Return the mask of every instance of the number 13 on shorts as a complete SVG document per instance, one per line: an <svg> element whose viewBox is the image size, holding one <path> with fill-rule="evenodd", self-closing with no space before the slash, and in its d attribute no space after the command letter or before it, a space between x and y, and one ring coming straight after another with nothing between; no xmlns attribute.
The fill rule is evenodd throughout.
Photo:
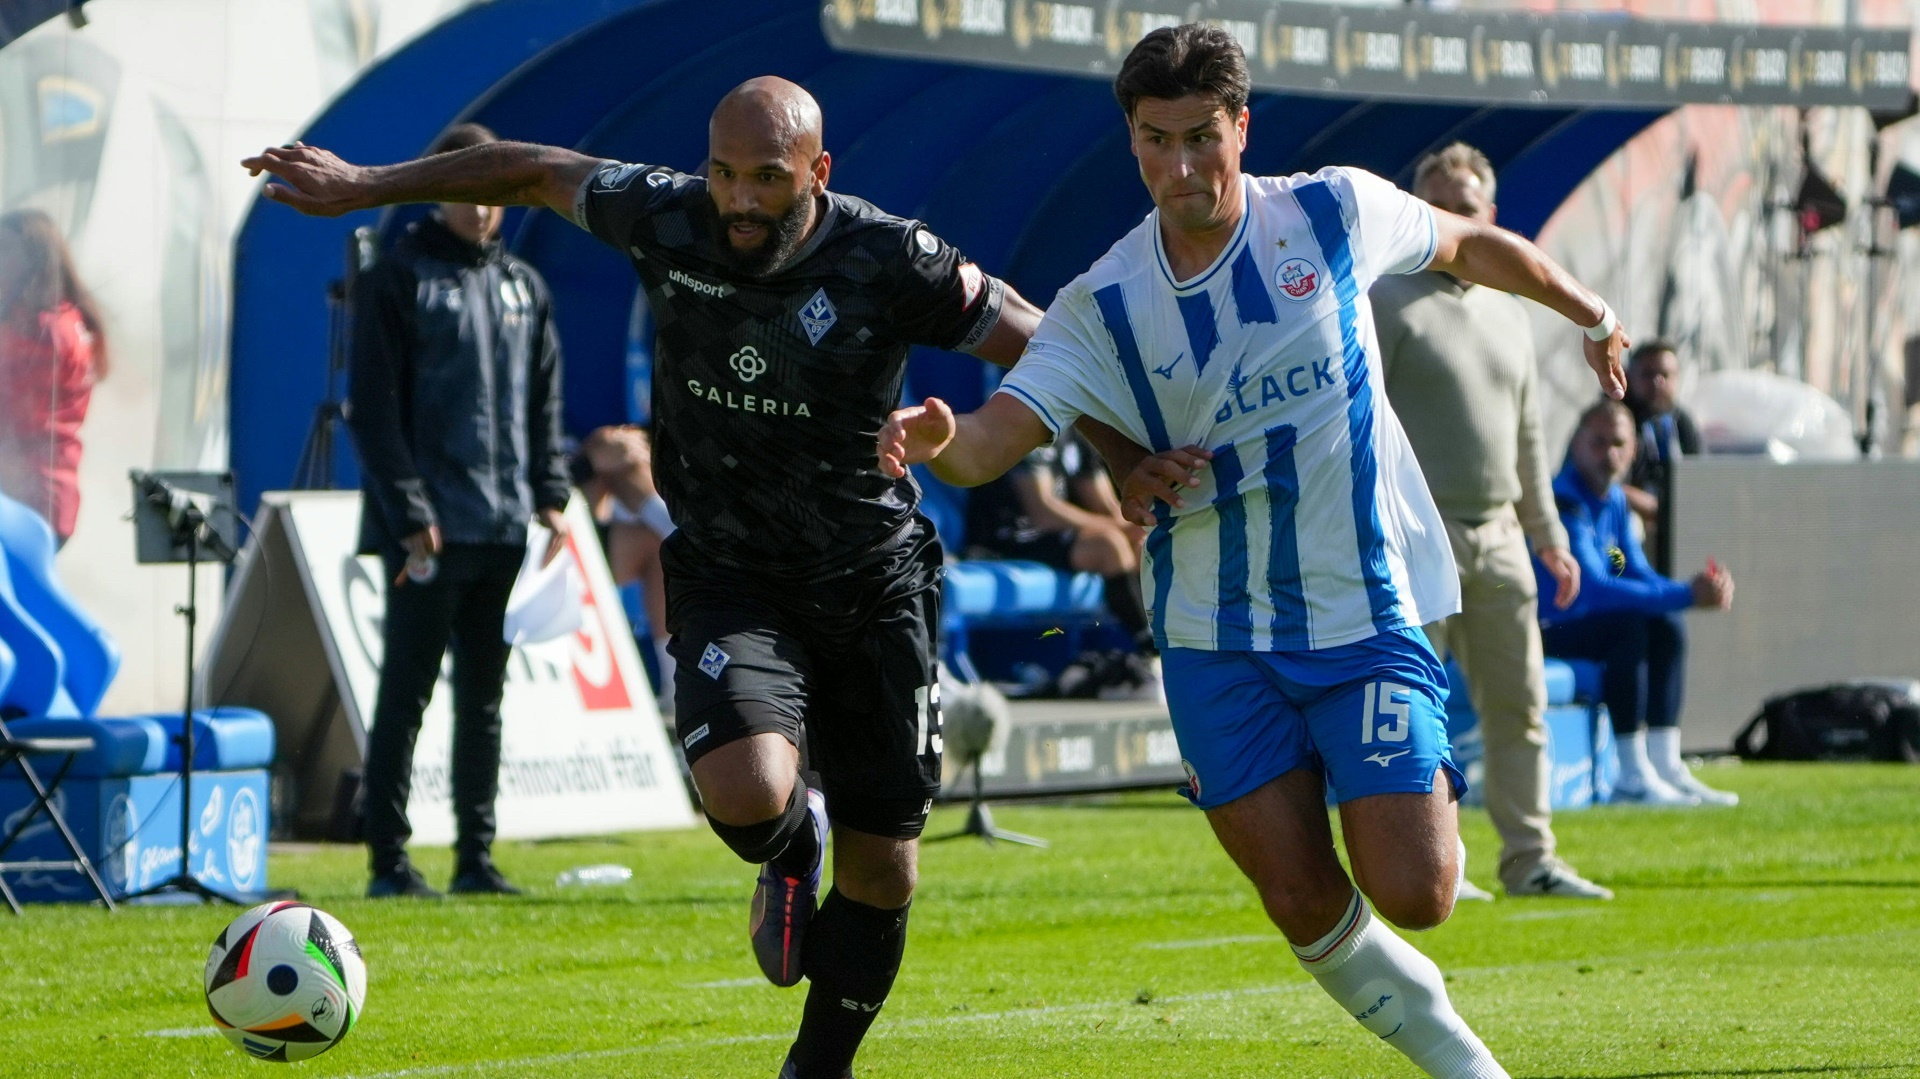
<svg viewBox="0 0 1920 1079"><path fill-rule="evenodd" d="M1407 741L1410 735L1411 687L1388 681L1379 681L1364 686L1360 744L1367 745L1375 742L1394 743Z"/></svg>
<svg viewBox="0 0 1920 1079"><path fill-rule="evenodd" d="M915 751L916 756L943 752L943 743L939 693L939 684L935 683L919 687L915 691L915 700L917 713Z"/></svg>

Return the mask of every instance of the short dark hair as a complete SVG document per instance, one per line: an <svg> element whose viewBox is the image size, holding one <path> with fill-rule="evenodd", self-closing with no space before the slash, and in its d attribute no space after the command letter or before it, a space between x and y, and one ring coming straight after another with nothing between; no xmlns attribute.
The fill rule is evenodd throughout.
<svg viewBox="0 0 1920 1079"><path fill-rule="evenodd" d="M1131 121L1138 102L1144 98L1172 100L1191 95L1213 96L1233 118L1249 101L1250 79L1243 49L1233 35L1223 28L1199 22L1157 29L1143 37L1130 52L1115 79L1114 92L1120 106Z"/></svg>
<svg viewBox="0 0 1920 1079"><path fill-rule="evenodd" d="M1679 350L1672 340L1664 338L1653 338L1635 347L1629 355L1629 366L1636 366L1653 355L1661 353L1671 353L1678 359Z"/></svg>
<svg viewBox="0 0 1920 1079"><path fill-rule="evenodd" d="M1607 397L1601 397L1582 412L1576 426L1576 431L1585 430L1588 425L1602 417L1613 419L1624 417L1631 428L1633 419L1631 410L1621 402Z"/></svg>
<svg viewBox="0 0 1920 1079"><path fill-rule="evenodd" d="M483 125L471 122L458 124L442 132L431 145L425 156L432 156L501 141L495 132Z"/></svg>

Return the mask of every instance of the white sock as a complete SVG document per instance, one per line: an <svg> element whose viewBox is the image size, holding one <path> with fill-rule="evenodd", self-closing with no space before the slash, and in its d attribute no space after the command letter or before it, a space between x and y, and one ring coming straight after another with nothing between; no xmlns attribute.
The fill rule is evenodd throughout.
<svg viewBox="0 0 1920 1079"><path fill-rule="evenodd" d="M1293 949L1303 968L1366 1029L1384 1039L1434 1079L1508 1079L1508 1074L1451 1006L1439 967L1374 918L1357 890L1347 911L1331 933L1310 945Z"/></svg>
<svg viewBox="0 0 1920 1079"><path fill-rule="evenodd" d="M1648 756L1648 732L1642 728L1624 736L1616 732L1614 745L1619 768L1619 785L1632 789L1645 789L1649 784L1649 776L1657 780L1657 774Z"/></svg>
<svg viewBox="0 0 1920 1079"><path fill-rule="evenodd" d="M1646 730L1646 752L1654 772L1669 784L1679 785L1691 778L1691 774L1681 757L1679 732L1677 727L1654 727Z"/></svg>

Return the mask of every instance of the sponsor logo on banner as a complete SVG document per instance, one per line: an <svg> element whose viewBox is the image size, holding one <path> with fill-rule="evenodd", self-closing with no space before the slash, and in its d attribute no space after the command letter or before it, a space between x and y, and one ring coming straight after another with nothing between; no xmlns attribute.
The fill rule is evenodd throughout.
<svg viewBox="0 0 1920 1079"><path fill-rule="evenodd" d="M592 589L586 586L586 575L576 543L576 533L569 531L567 538L567 555L574 560L576 569L568 578L578 585L582 611L582 624L573 636L572 674L584 708L590 711L625 710L633 707L633 700L612 650L611 630Z"/></svg>
<svg viewBox="0 0 1920 1079"><path fill-rule="evenodd" d="M263 861L262 857L264 841L261 808L253 790L242 788L235 794L227 816L227 840L228 868L231 882L236 889L245 890L254 886Z"/></svg>
<svg viewBox="0 0 1920 1079"><path fill-rule="evenodd" d="M498 811L501 837L526 838L589 835L640 828L686 826L692 818L674 771L672 747L657 715L613 581L592 538L592 521L577 498L566 512L571 528L561 554L581 606L576 631L552 640L516 646L508 662L501 711L503 734ZM359 527L359 498L325 491L269 495L272 516L262 531L284 530L295 566L304 566L310 594L323 652L348 718L361 732L371 727L381 671L387 596L400 597L410 585L389 586L376 559L354 554ZM424 715L414 762L410 818L418 844L447 844L455 837L451 801L451 688L444 662ZM235 804L241 795L228 790L228 836L215 836L235 887L244 886L250 849L256 889L266 877L266 805L255 791L256 806ZM360 750L324 746L321 783L362 763ZM244 573L235 587L260 588L261 581ZM245 641L224 645L245 651Z"/></svg>

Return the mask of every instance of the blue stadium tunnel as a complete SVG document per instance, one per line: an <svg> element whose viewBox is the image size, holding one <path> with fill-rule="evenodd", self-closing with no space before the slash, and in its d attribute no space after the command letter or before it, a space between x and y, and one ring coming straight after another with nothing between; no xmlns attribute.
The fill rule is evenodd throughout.
<svg viewBox="0 0 1920 1079"><path fill-rule="evenodd" d="M753 75L779 74L805 85L824 106L833 187L929 225L1041 305L1150 210L1106 81L835 52L822 33L819 0L731 0L723 20L710 0L497 0L457 14L372 69L334 101L300 138L361 163L391 162L417 155L450 123L478 120L509 138L568 146L590 154L696 170L705 156L707 114L726 89ZM1357 164L1406 184L1419 156L1456 138L1482 147L1502 174L1501 223L1532 236L1592 169L1669 107L1595 109L1261 94L1254 98L1248 169L1282 174L1332 164ZM231 362L231 456L245 509L293 478L311 417L328 393L328 283L340 277L350 230L377 224L384 243L419 207L317 220L264 200L252 207L237 241ZM566 423L573 434L628 419L626 344L636 282L625 258L549 212L514 212L507 221L506 242L550 280L566 354ZM910 386L970 407L990 385L983 364L928 351L914 357ZM351 452L342 445L336 453L339 483L358 483Z"/></svg>

